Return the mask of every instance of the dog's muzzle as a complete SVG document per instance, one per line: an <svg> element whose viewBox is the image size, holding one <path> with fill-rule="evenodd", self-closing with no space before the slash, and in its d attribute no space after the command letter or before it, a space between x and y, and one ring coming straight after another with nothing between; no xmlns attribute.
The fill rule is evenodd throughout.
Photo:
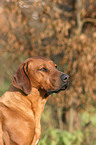
<svg viewBox="0 0 96 145"><path fill-rule="evenodd" d="M64 90L68 87L69 83L69 75L63 74L60 76L61 82L60 88L59 88L55 90L49 90L47 91L47 95L49 95L53 93L57 93L62 90Z"/></svg>

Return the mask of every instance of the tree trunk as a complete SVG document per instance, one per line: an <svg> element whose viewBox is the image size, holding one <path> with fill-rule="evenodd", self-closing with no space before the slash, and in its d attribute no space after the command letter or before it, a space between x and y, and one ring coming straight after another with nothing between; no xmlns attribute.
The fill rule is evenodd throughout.
<svg viewBox="0 0 96 145"><path fill-rule="evenodd" d="M74 108L72 106L69 111L69 130L72 134L74 131L74 118L75 116L74 115L75 111L74 113Z"/></svg>
<svg viewBox="0 0 96 145"><path fill-rule="evenodd" d="M60 130L63 130L63 123L61 115L62 111L62 108L58 108L57 106L57 114L59 125Z"/></svg>
<svg viewBox="0 0 96 145"><path fill-rule="evenodd" d="M82 4L82 0L77 0L77 21L78 33L80 34L82 30L82 26L81 13Z"/></svg>

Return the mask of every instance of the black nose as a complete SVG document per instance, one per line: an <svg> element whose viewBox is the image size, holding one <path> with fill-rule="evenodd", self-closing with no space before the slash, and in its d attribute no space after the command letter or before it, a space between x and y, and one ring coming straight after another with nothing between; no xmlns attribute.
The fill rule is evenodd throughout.
<svg viewBox="0 0 96 145"><path fill-rule="evenodd" d="M69 75L63 74L61 76L61 80L66 83L69 79Z"/></svg>

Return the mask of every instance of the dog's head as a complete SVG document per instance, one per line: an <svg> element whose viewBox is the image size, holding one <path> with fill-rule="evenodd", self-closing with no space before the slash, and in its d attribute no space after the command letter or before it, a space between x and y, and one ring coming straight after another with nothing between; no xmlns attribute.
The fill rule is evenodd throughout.
<svg viewBox="0 0 96 145"><path fill-rule="evenodd" d="M24 92L27 95L31 93L32 89L32 87L42 90L44 90L46 95L50 95L52 93L56 93L67 88L68 84L69 76L63 73L57 69L57 65L53 63L54 62L49 59L48 59L41 57L33 57L28 59L23 63L22 63L14 76L12 81L12 85Z"/></svg>

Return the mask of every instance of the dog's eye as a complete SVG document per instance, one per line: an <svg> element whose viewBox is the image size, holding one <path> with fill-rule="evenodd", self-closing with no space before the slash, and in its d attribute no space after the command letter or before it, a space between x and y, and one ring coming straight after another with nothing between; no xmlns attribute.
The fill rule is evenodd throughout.
<svg viewBox="0 0 96 145"><path fill-rule="evenodd" d="M47 69L43 67L44 68L39 69L42 71L47 72Z"/></svg>
<svg viewBox="0 0 96 145"><path fill-rule="evenodd" d="M57 65L55 65L56 70L57 69Z"/></svg>

